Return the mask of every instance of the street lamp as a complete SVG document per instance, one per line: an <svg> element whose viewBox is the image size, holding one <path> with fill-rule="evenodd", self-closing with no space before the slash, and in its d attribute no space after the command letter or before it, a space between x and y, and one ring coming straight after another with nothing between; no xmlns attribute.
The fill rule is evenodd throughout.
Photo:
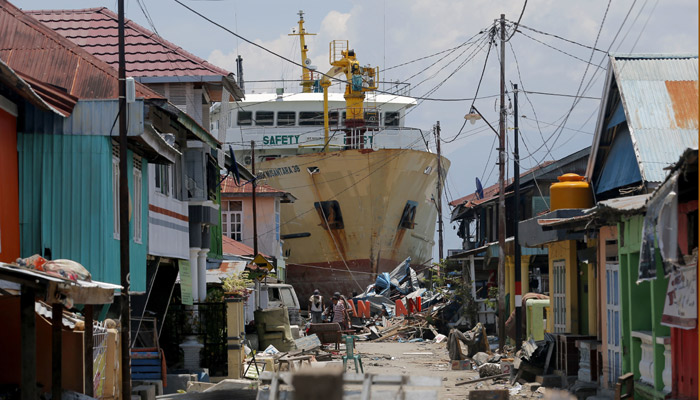
<svg viewBox="0 0 700 400"><path fill-rule="evenodd" d="M478 110L473 104L470 109L470 112L464 116L464 119L469 121L472 125L476 123L477 120L479 120L483 119L486 123L496 135L500 137L499 133Z"/></svg>

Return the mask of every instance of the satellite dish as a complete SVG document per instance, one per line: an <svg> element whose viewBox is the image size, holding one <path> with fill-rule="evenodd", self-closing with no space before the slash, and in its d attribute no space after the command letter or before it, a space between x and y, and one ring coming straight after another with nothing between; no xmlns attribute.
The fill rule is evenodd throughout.
<svg viewBox="0 0 700 400"><path fill-rule="evenodd" d="M477 200L479 199L483 199L484 197L484 193L482 185L478 177L476 179L476 192Z"/></svg>

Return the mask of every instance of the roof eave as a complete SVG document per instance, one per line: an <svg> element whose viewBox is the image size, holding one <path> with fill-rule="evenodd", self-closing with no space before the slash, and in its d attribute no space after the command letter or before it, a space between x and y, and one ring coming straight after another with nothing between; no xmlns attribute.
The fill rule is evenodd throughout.
<svg viewBox="0 0 700 400"><path fill-rule="evenodd" d="M203 142L214 148L221 148L221 143L186 113L181 110L171 103L168 102L163 104L157 104L158 107L176 117L177 122L178 122Z"/></svg>
<svg viewBox="0 0 700 400"><path fill-rule="evenodd" d="M30 85L2 60L0 58L0 82L4 83L15 91L20 96L32 104L43 110L52 112L62 117L67 117L71 113L65 113L53 107L44 100L39 94L34 91Z"/></svg>

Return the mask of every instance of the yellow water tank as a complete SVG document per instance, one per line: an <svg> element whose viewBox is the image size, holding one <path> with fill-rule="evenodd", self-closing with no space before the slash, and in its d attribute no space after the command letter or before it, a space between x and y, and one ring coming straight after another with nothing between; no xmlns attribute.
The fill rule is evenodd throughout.
<svg viewBox="0 0 700 400"><path fill-rule="evenodd" d="M568 173L558 177L559 182L553 183L550 187L550 192L551 210L566 209L583 209L592 207L594 205L591 186L582 176L572 173Z"/></svg>

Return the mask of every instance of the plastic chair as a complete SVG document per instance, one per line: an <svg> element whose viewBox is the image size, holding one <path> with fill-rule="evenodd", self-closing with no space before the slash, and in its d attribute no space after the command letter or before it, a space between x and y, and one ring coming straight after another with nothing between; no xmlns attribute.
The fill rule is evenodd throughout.
<svg viewBox="0 0 700 400"><path fill-rule="evenodd" d="M342 356L343 362L343 370L345 373L347 366L347 361L351 358L354 362L356 374L360 372L364 373L361 358L359 354L354 354L354 341L357 337L353 335L344 335L343 338L345 340L346 348L346 355ZM358 362L359 364L359 372L358 369Z"/></svg>

